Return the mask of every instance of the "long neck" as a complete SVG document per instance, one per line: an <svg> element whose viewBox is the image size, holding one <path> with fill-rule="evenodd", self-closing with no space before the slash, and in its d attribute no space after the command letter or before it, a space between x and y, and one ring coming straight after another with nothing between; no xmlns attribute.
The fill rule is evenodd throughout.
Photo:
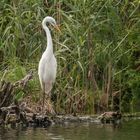
<svg viewBox="0 0 140 140"><path fill-rule="evenodd" d="M53 46L51 34L49 29L44 23L43 27L46 33L47 41L47 46L46 51L49 51L50 54L53 54Z"/></svg>

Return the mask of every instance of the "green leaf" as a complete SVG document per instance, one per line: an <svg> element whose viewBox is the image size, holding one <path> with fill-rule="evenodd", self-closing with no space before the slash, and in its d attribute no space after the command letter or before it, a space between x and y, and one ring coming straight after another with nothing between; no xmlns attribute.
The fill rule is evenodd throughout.
<svg viewBox="0 0 140 140"><path fill-rule="evenodd" d="M14 99L18 101L22 100L24 95L24 93L25 92L21 91L16 95L15 94Z"/></svg>

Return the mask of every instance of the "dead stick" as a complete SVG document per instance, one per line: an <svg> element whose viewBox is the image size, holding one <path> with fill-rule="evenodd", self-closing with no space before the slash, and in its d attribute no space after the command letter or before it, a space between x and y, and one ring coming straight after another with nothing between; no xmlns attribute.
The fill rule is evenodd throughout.
<svg viewBox="0 0 140 140"><path fill-rule="evenodd" d="M20 86L24 88L26 87L24 86L26 86L28 81L31 79L32 79L33 75L33 71L29 71L31 72L28 74L22 79L14 83L14 87L16 87Z"/></svg>

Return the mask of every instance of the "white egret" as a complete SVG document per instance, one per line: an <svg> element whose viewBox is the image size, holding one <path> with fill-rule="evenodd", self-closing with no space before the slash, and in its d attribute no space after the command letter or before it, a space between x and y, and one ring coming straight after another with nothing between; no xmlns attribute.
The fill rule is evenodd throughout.
<svg viewBox="0 0 140 140"><path fill-rule="evenodd" d="M54 28L55 27L58 31L59 29L56 23L55 19L49 16L48 16L44 18L42 22L42 26L46 33L47 39L47 45L46 49L42 55L41 59L40 59L38 68L38 72L40 83L43 93L43 99L42 110L44 109L45 97L46 94L47 98L48 111L50 111L50 113L54 114L54 111L52 106L49 100L50 100L50 94L54 81L55 83L56 76L57 66L57 62L53 52L53 46L51 34L49 28L47 27L47 23L51 24Z"/></svg>

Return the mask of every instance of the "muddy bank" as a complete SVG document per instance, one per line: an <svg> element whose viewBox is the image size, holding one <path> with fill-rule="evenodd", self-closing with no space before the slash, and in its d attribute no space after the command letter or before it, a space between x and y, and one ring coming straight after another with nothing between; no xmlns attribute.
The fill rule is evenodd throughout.
<svg viewBox="0 0 140 140"><path fill-rule="evenodd" d="M51 116L53 115L43 115L40 113L35 113L31 111L33 110L27 107L28 106L24 107L22 104L20 105L17 103L12 106L0 108L0 126L8 126L15 127L21 125L19 126L30 127L47 127L51 125L58 124L63 125L61 124L72 123L83 123L87 122L87 123L106 124L111 124L116 125L120 124L122 120L126 120L140 117L140 113L129 114L125 114L121 115L120 113L116 112L105 112L101 114L95 115L75 115L77 116L69 115L56 115L58 114Z"/></svg>
<svg viewBox="0 0 140 140"><path fill-rule="evenodd" d="M71 115L43 115L40 113L36 113L32 112L32 109L22 106L17 103L12 106L0 108L0 124L1 126L5 126L10 125L11 127L15 127L18 125L24 126L27 127L47 127L53 124L57 124L74 123L82 123L86 122L91 123L105 124L107 123L114 124L118 124L121 120L121 114L117 112L106 112L100 115L82 115L84 116L79 115L75 116Z"/></svg>

